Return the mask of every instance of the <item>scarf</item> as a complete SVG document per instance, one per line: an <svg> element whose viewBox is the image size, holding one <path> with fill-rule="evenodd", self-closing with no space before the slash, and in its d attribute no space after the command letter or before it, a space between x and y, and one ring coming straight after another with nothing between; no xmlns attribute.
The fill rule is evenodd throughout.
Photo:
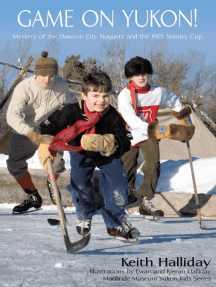
<svg viewBox="0 0 216 287"><path fill-rule="evenodd" d="M150 85L147 84L146 86L142 88L137 86L132 80L127 87L128 90L130 90L130 94L132 99L132 104L134 109L137 116L139 116L139 114L137 104L136 98L135 94L137 93L142 94L149 92L150 88Z"/></svg>
<svg viewBox="0 0 216 287"><path fill-rule="evenodd" d="M78 146L73 146L66 144L69 142L79 135L81 133L85 131L86 134L94 134L95 132L95 125L99 120L107 111L109 107L107 108L102 112L90 112L87 107L85 101L84 104L84 109L87 120L81 120L77 121L74 125L68 128L63 130L54 137L49 147L49 152L50 150L51 155L55 157L57 151L73 151L78 152L84 149L81 145L77 147Z"/></svg>

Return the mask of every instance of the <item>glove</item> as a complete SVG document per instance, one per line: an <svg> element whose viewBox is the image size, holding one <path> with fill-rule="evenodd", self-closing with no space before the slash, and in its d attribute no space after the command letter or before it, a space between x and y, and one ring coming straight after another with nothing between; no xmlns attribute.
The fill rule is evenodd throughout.
<svg viewBox="0 0 216 287"><path fill-rule="evenodd" d="M178 112L174 111L172 113L173 116L177 118L180 125L193 126L192 123L190 116L190 115L192 111L190 106L186 106L186 107L182 109L182 110Z"/></svg>
<svg viewBox="0 0 216 287"><path fill-rule="evenodd" d="M186 107L182 109L182 110L178 112L174 111L172 113L173 116L177 118L180 125L183 125L189 127L193 127L195 132L195 127L192 123L190 116L190 115L192 112L191 108L190 106L186 106ZM185 142L184 140L181 142ZM193 136L192 134L192 136L191 139Z"/></svg>
<svg viewBox="0 0 216 287"><path fill-rule="evenodd" d="M50 153L48 149L49 148L49 144L42 144L44 143L40 144L39 148L38 149L38 153L40 164L46 169L48 169L47 162L48 158L50 158L53 162L53 158Z"/></svg>
<svg viewBox="0 0 216 287"><path fill-rule="evenodd" d="M153 141L152 142L159 139L167 138L175 140L184 141L182 142L187 141L191 139L193 135L195 130L195 126L191 124L191 126L181 125L175 124L171 124L168 126L159 125L157 121L152 121L154 122L150 122L148 126L148 137L149 141Z"/></svg>
<svg viewBox="0 0 216 287"><path fill-rule="evenodd" d="M53 136L47 135L42 135L37 132L37 131L34 130L30 132L26 135L32 142L32 143L38 146L42 143L50 145L51 142L53 138Z"/></svg>
<svg viewBox="0 0 216 287"><path fill-rule="evenodd" d="M108 157L114 153L116 153L115 152L117 148L117 142L113 134L107 134L103 135L95 134L86 134L82 136L81 141L81 146L82 146L84 150L92 151L101 153L101 155Z"/></svg>

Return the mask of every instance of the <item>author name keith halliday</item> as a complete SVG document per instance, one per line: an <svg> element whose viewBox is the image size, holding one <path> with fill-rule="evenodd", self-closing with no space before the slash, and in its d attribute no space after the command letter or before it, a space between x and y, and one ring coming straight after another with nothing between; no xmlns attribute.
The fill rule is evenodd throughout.
<svg viewBox="0 0 216 287"><path fill-rule="evenodd" d="M160 267L201 267L205 269L210 265L211 260L196 259L195 257L187 258L181 257L177 257L174 259L170 259L166 257L163 258L161 257L158 258L157 262L155 262L147 257L143 258L145 259L137 258L134 260L127 258L122 258L122 267L153 267L154 263L158 263L156 265Z"/></svg>

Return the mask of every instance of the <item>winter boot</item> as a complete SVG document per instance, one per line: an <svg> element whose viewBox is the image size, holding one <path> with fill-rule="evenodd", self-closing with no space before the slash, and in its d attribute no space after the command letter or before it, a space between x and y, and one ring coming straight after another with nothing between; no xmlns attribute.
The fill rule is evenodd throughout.
<svg viewBox="0 0 216 287"><path fill-rule="evenodd" d="M47 186L50 196L50 198L53 204L56 205L56 200L54 195L54 191L52 187L51 180L49 177L47 180ZM61 201L61 194L59 190L58 188L58 190L60 199Z"/></svg>
<svg viewBox="0 0 216 287"><path fill-rule="evenodd" d="M73 226L75 226L77 230L77 233L84 236L89 233L91 228L91 224L92 218L89 218L89 219L81 221L82 220L74 222Z"/></svg>
<svg viewBox="0 0 216 287"><path fill-rule="evenodd" d="M42 205L42 199L36 189L33 193L29 193L30 192L32 191L28 190L28 198L22 203L21 204L14 207L13 209L13 213L23 213L27 211L31 208L34 207L35 209L39 209Z"/></svg>
<svg viewBox="0 0 216 287"><path fill-rule="evenodd" d="M152 198L149 198L142 196L140 198L139 206L139 210L140 214L144 216L147 215L153 216L153 221L155 221L159 220L161 216L164 216L164 212L163 211L158 209L153 206L152 202Z"/></svg>
<svg viewBox="0 0 216 287"><path fill-rule="evenodd" d="M109 235L114 237L114 239L122 241L127 243L131 243L135 244L139 243L139 239L138 238L140 234L140 232L127 221L124 221L120 226L113 228L107 228L107 231ZM115 237L121 237L127 239L125 240L121 240ZM135 238L135 242L134 240ZM130 239L132 240L129 240Z"/></svg>

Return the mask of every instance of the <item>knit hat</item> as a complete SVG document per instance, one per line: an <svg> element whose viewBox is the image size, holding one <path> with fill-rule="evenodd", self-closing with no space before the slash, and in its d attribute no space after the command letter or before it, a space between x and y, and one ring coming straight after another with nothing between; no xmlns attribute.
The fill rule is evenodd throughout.
<svg viewBox="0 0 216 287"><path fill-rule="evenodd" d="M125 65L125 76L128 78L130 78L137 75L147 74L151 74L153 73L153 69L151 64L148 60L138 56L136 56L128 61Z"/></svg>
<svg viewBox="0 0 216 287"><path fill-rule="evenodd" d="M50 75L48 76L53 76L57 75L58 71L58 66L57 61L53 58L52 57L48 58L48 52L44 51L41 54L42 57L38 59L37 60L35 64L34 74L38 76L45 76Z"/></svg>

